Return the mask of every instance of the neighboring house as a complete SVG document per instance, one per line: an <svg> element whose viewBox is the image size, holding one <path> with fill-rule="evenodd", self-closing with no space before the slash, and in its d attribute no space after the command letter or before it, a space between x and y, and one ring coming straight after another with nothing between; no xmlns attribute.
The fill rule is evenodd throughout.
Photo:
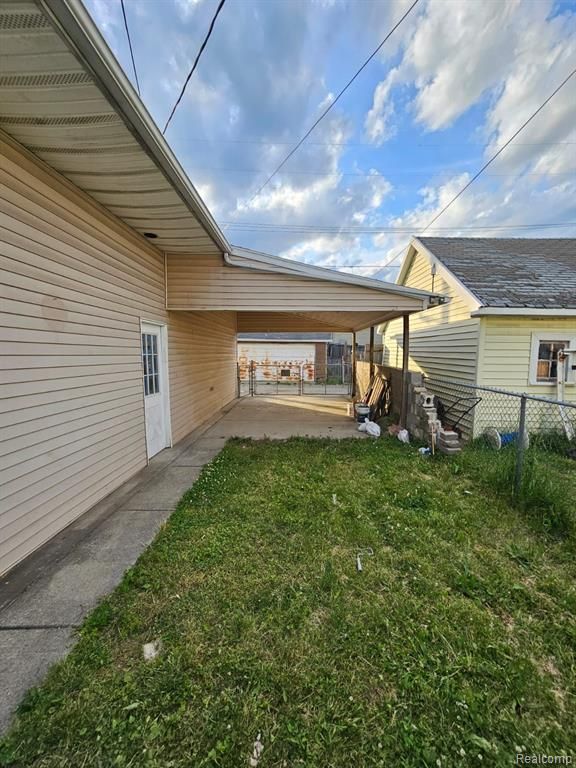
<svg viewBox="0 0 576 768"><path fill-rule="evenodd" d="M447 381L482 385L554 398L557 390L556 372L558 351L563 348L576 348L576 239L512 239L423 237L413 239L396 282L404 286L440 292L450 297L450 302L422 313L411 319L410 348L410 368ZM402 322L393 321L379 328L383 336L383 363L399 367L402 360ZM565 400L576 402L576 371L569 370L565 390Z"/></svg>
<svg viewBox="0 0 576 768"><path fill-rule="evenodd" d="M158 130L79 0L13 0L0 6L0 398L0 574L5 572L139 471L156 454L186 436L236 396L236 332L352 332L425 309L443 299L438 295L298 264L230 245Z"/></svg>

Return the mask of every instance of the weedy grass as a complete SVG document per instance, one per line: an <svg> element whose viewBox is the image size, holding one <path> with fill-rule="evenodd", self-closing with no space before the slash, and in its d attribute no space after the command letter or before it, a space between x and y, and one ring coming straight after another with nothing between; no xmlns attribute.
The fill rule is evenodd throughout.
<svg viewBox="0 0 576 768"><path fill-rule="evenodd" d="M515 486L516 452L514 444L498 452L481 445L476 445L467 449L462 455L461 461L466 470L480 478L484 483L493 486L512 504L522 510L537 529L556 536L571 537L576 543L576 461L566 456L566 450L555 453L537 444L525 452L518 491L514 490Z"/></svg>
<svg viewBox="0 0 576 768"><path fill-rule="evenodd" d="M204 471L152 544L114 592L87 618L74 649L23 702L16 722L0 748L0 764L41 768L113 767L188 768L248 766L258 733L264 746L258 768L366 768L370 766L511 766L517 752L560 754L576 749L576 569L573 540L553 538L537 530L480 472L471 472L466 459L421 458L413 447L385 439L339 441L295 439L285 442L232 441ZM160 640L161 652L153 662L143 661L142 644ZM355 560L357 547L372 547L359 574Z"/></svg>

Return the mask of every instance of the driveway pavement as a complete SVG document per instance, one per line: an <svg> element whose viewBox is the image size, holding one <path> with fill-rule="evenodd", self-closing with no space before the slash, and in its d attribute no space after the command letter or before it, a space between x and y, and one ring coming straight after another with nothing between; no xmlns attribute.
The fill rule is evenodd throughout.
<svg viewBox="0 0 576 768"><path fill-rule="evenodd" d="M173 448L162 452L142 471L68 527L4 578L0 585L0 733L7 729L13 713L27 689L41 681L52 663L64 657L73 644L75 631L89 612L119 583L124 573L151 542L184 493L197 479L204 465L217 455L230 437L240 437L284 439L296 435L338 438L360 436L352 419L346 416L346 399L342 397L285 396L245 398L236 401L210 426L191 435Z"/></svg>

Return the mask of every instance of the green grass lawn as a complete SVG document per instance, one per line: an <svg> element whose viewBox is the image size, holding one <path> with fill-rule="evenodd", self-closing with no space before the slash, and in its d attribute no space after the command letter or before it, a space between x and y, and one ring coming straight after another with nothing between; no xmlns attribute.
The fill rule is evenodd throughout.
<svg viewBox="0 0 576 768"><path fill-rule="evenodd" d="M511 506L484 477L474 456L453 459L420 457L414 447L388 439L340 441L294 439L284 443L232 441L205 472L119 587L86 621L74 650L23 703L16 725L0 747L0 764L66 768L247 766L258 733L264 746L258 768L363 768L367 766L512 766L517 752L556 754L576 752L576 608L574 540L555 538L535 527L532 518ZM155 661L143 661L142 644L160 639L163 647ZM358 573L355 561L357 546L374 548Z"/></svg>

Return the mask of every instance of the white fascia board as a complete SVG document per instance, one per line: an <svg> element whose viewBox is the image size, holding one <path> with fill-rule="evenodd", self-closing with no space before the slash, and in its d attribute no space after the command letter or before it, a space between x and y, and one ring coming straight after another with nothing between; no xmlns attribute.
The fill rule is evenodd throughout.
<svg viewBox="0 0 576 768"><path fill-rule="evenodd" d="M471 313L471 317L494 316L511 316L554 317L564 318L565 317L576 317L576 309L524 307L516 308L502 307L488 307L484 306Z"/></svg>
<svg viewBox="0 0 576 768"><path fill-rule="evenodd" d="M426 258L430 264L435 263L437 266L437 272L449 283L453 283L463 298L469 305L472 313L480 309L483 305L480 299L443 263L441 259L432 252L415 236L411 243L412 247Z"/></svg>
<svg viewBox="0 0 576 768"><path fill-rule="evenodd" d="M413 261L416 254L415 238L413 237L408 247L401 266L400 270L396 279L396 283L400 285L404 285L404 281Z"/></svg>
<svg viewBox="0 0 576 768"><path fill-rule="evenodd" d="M230 253L225 253L224 257L226 264L243 268L265 270L298 276L324 280L369 288L377 291L405 296L422 300L424 309L439 304L446 303L447 297L432 293L374 279L352 276L333 270L301 263L244 248L236 248Z"/></svg>
<svg viewBox="0 0 576 768"><path fill-rule="evenodd" d="M57 31L92 75L104 94L146 153L152 158L193 214L203 226L218 248L224 252L231 249L230 245L200 195L194 187L128 79L80 0L36 0Z"/></svg>

